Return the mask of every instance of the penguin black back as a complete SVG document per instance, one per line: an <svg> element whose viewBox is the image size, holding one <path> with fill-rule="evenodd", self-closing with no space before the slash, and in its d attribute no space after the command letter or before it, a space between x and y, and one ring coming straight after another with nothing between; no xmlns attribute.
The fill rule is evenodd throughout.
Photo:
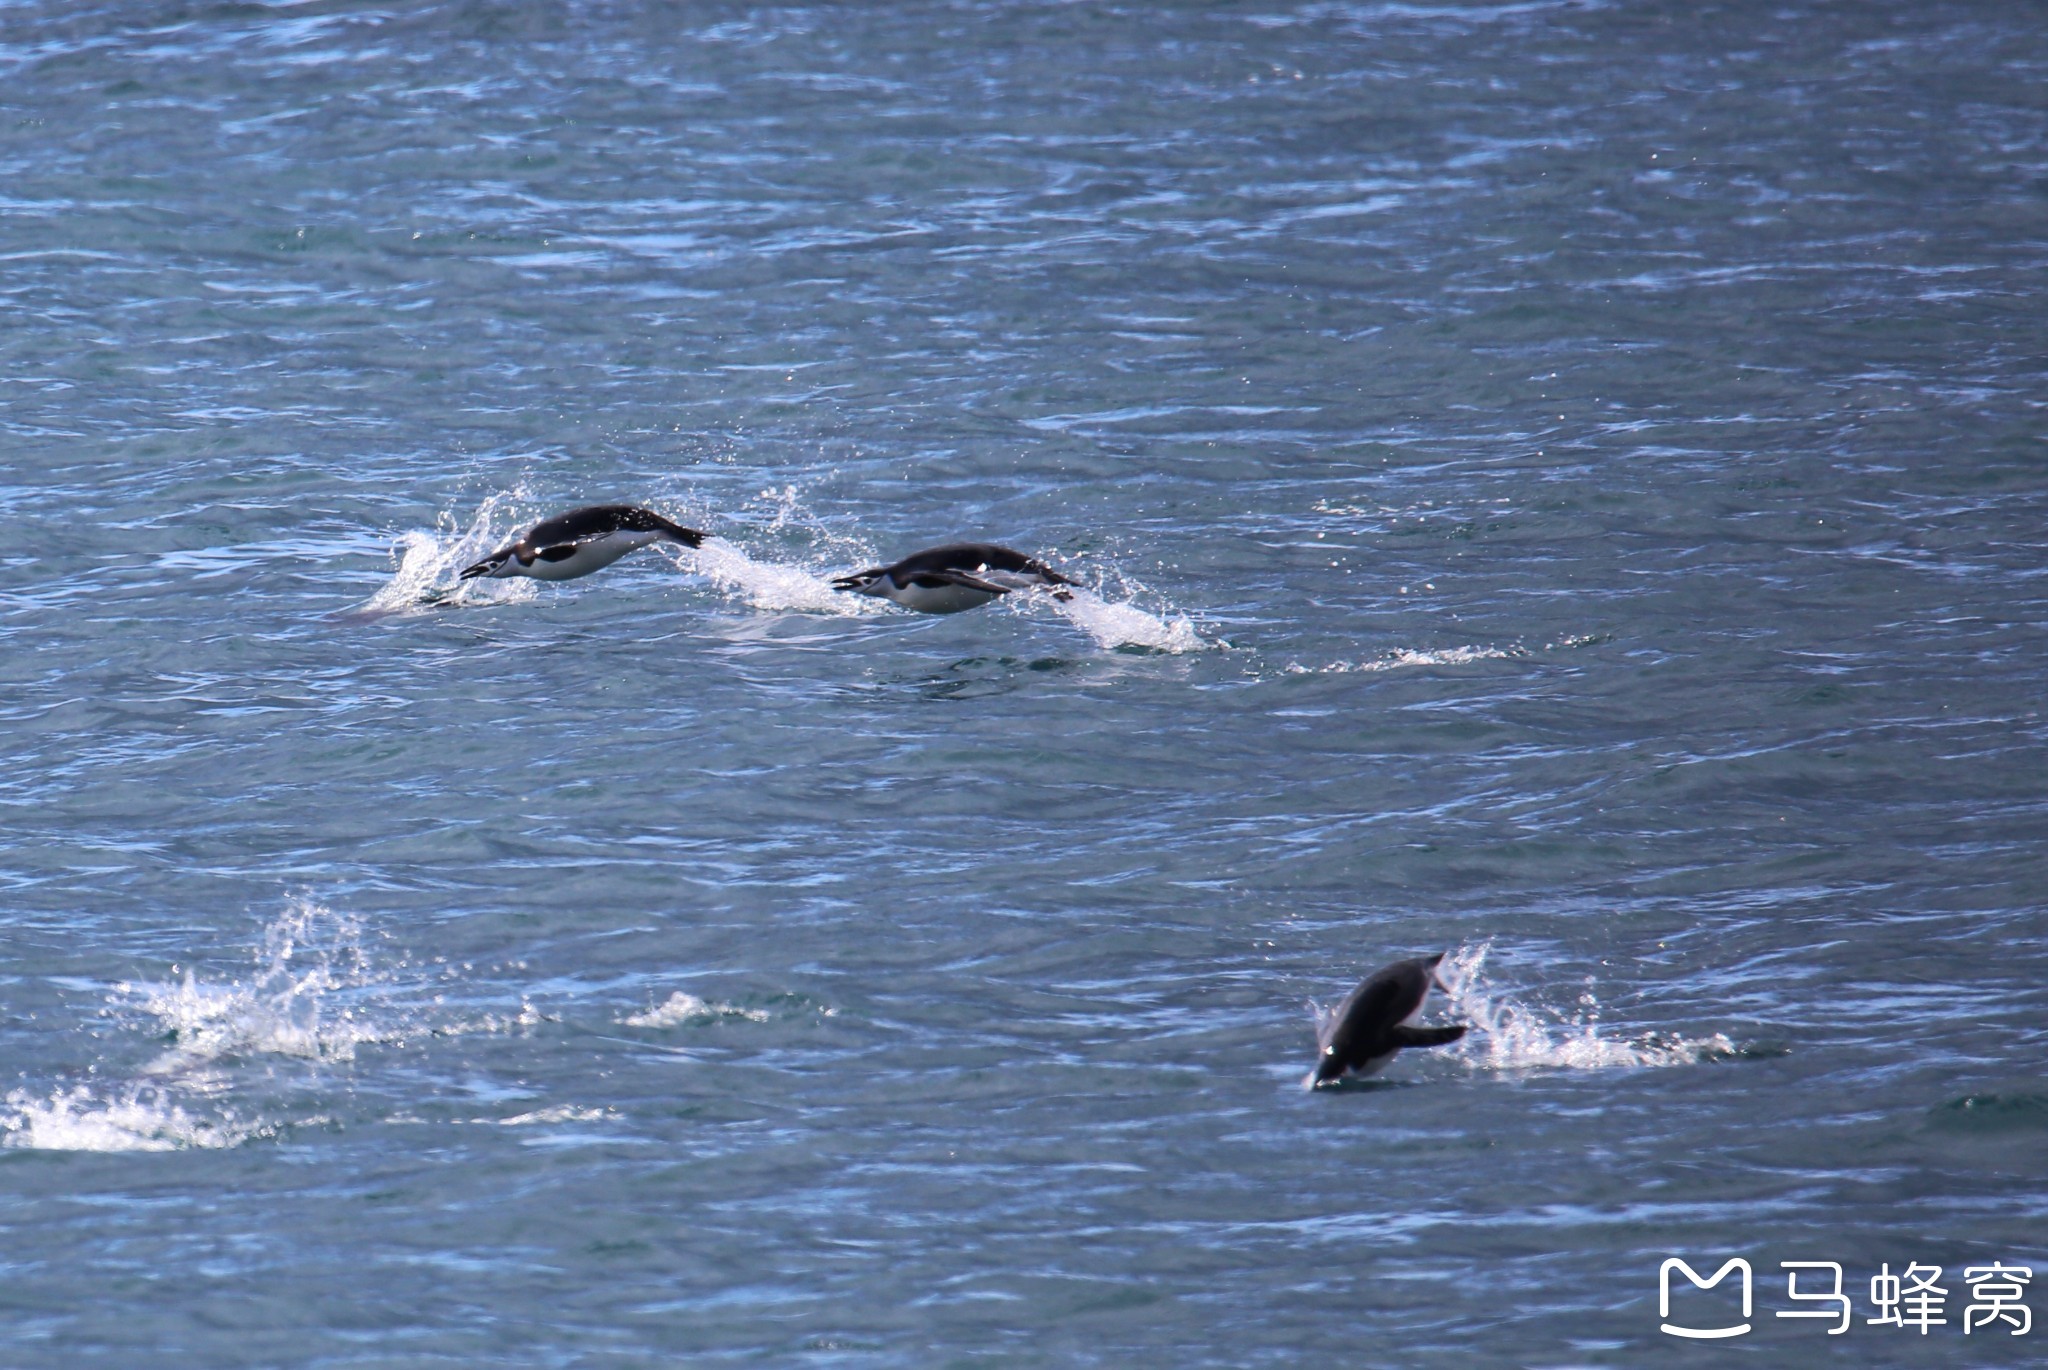
<svg viewBox="0 0 2048 1370"><path fill-rule="evenodd" d="M613 532L638 532L663 534L669 539L693 548L701 546L703 534L676 524L651 510L631 505L603 505L581 508L544 520L533 527L520 541L535 548L578 542Z"/></svg>

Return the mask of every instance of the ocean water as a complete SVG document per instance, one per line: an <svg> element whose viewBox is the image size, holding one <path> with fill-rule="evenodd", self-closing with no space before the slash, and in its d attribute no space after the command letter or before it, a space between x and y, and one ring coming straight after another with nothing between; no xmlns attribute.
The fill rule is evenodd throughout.
<svg viewBox="0 0 2048 1370"><path fill-rule="evenodd" d="M7 1368L803 1365L2024 1365L2048 1330L1964 1324L1969 1268L2026 1265L2048 1317L2048 449L2048 27L2018 3L954 4L24 3L0 6L0 1357ZM1379 965L1440 950L1458 1045L1403 1055L1373 1081L1308 1093L1313 1016ZM1085 588L936 619L831 592L831 575L970 536L1048 556ZM567 584L456 581L461 566L547 513L610 500L646 503L713 536ZM1732 1285L1659 1298L1662 1262L1734 1258L1755 1269L1751 1330L1713 1343L1659 1330L1730 1323ZM1873 1325L1871 1277L1941 1266L1945 1324ZM1790 1319L1784 1261L1838 1262L1854 1325Z"/></svg>

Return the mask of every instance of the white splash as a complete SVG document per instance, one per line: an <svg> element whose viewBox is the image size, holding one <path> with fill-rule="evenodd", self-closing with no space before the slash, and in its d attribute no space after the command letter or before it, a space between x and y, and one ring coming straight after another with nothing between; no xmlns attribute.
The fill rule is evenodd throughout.
<svg viewBox="0 0 2048 1370"><path fill-rule="evenodd" d="M521 1031L545 1019L529 1002L515 1015L449 1021L430 980L467 983L471 966L444 966L423 977L398 958L392 971L372 963L361 921L300 897L264 929L248 974L205 979L193 971L171 981L116 984L104 1016L168 1047L138 1069L123 1068L122 1076L54 1089L17 1088L0 1100L0 1146L59 1150L146 1151L226 1147L273 1135L287 1122L231 1108L223 1100L248 1082L278 1079L278 1057L304 1062L310 1072L353 1059L369 1043L396 1043L428 1033ZM293 1126L325 1121L299 1117ZM248 1058L271 1058L260 1066Z"/></svg>
<svg viewBox="0 0 2048 1370"><path fill-rule="evenodd" d="M1210 646L1198 633L1186 615L1176 615L1169 619L1147 612L1128 602L1108 602L1092 591L1074 587L1064 599L1044 597L1103 648L1136 647L1171 654L1198 652Z"/></svg>
<svg viewBox="0 0 2048 1370"><path fill-rule="evenodd" d="M1448 1003L1447 1020L1469 1023L1473 1028L1453 1051L1478 1069L1507 1072L1552 1068L1593 1070L1687 1065L1735 1054L1736 1046L1722 1033L1698 1039L1667 1039L1651 1034L1630 1041L1601 1036L1597 1001L1589 988L1581 997L1578 1013L1568 1020L1551 1012L1530 1008L1503 993L1490 992L1482 982L1482 972L1491 942L1459 948L1447 956L1436 971Z"/></svg>
<svg viewBox="0 0 2048 1370"><path fill-rule="evenodd" d="M751 607L771 611L797 611L852 616L862 613L860 597L835 591L830 582L799 566L757 561L728 541L713 537L693 551L677 553L681 566L704 576Z"/></svg>
<svg viewBox="0 0 2048 1370"><path fill-rule="evenodd" d="M440 1020L431 1024L431 1032L435 1037L449 1038L473 1034L493 1035L527 1033L545 1023L560 1021L560 1016L544 1013L529 1000L522 997L520 1010L515 1014L484 1013L468 1018ZM439 1005L444 1001L438 996L434 1002Z"/></svg>
<svg viewBox="0 0 2048 1370"><path fill-rule="evenodd" d="M117 991L134 999L161 1024L174 1048L148 1069L151 1074L173 1074L226 1056L277 1055L326 1060L352 1060L359 1045L400 1037L407 1025L384 1004L360 1003L362 991L380 983L369 969L360 923L309 900L294 899L281 917L266 927L248 979L204 984L190 969L177 984L119 984Z"/></svg>
<svg viewBox="0 0 2048 1370"><path fill-rule="evenodd" d="M275 1131L270 1125L246 1122L227 1112L214 1117L197 1117L173 1100L167 1090L152 1085L128 1083L104 1098L85 1085L59 1090L43 1099L22 1088L8 1092L0 1119L0 1146L48 1150L112 1152L226 1148Z"/></svg>
<svg viewBox="0 0 2048 1370"><path fill-rule="evenodd" d="M459 580L459 572L505 544L523 525L516 515L529 498L521 488L491 496L480 506L467 528L458 528L450 515L442 514L437 532L410 531L401 535L394 549L401 561L391 579L358 611L366 616L397 614L450 603L497 603L530 600L537 592L536 583L526 578Z"/></svg>
<svg viewBox="0 0 2048 1370"><path fill-rule="evenodd" d="M1520 649L1491 647L1460 647L1434 650L1395 649L1379 659L1353 662L1339 661L1318 667L1291 664L1284 670L1289 674L1373 673L1415 667L1470 664L1481 661L1507 659L1525 655Z"/></svg>
<svg viewBox="0 0 2048 1370"><path fill-rule="evenodd" d="M770 1017L765 1011L721 1003L710 1002L683 991L675 991L666 1001L643 1012L618 1019L621 1025L650 1028L669 1028L693 1022L709 1022L724 1018L740 1018L748 1021L765 1022Z"/></svg>

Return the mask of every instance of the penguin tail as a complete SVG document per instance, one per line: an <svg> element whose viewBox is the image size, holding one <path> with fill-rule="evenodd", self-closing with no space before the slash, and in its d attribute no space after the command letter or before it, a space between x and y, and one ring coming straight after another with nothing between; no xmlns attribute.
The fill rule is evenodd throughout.
<svg viewBox="0 0 2048 1370"><path fill-rule="evenodd" d="M665 525L661 530L670 541L694 549L701 547L706 535L702 532L663 520Z"/></svg>

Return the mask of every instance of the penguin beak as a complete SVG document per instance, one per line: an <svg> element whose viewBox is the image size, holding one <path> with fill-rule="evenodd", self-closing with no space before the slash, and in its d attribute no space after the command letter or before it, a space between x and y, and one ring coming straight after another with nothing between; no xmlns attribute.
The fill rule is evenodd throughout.
<svg viewBox="0 0 2048 1370"><path fill-rule="evenodd" d="M497 567L502 564L502 560L487 560L472 565L460 572L459 580L465 581L490 575Z"/></svg>

